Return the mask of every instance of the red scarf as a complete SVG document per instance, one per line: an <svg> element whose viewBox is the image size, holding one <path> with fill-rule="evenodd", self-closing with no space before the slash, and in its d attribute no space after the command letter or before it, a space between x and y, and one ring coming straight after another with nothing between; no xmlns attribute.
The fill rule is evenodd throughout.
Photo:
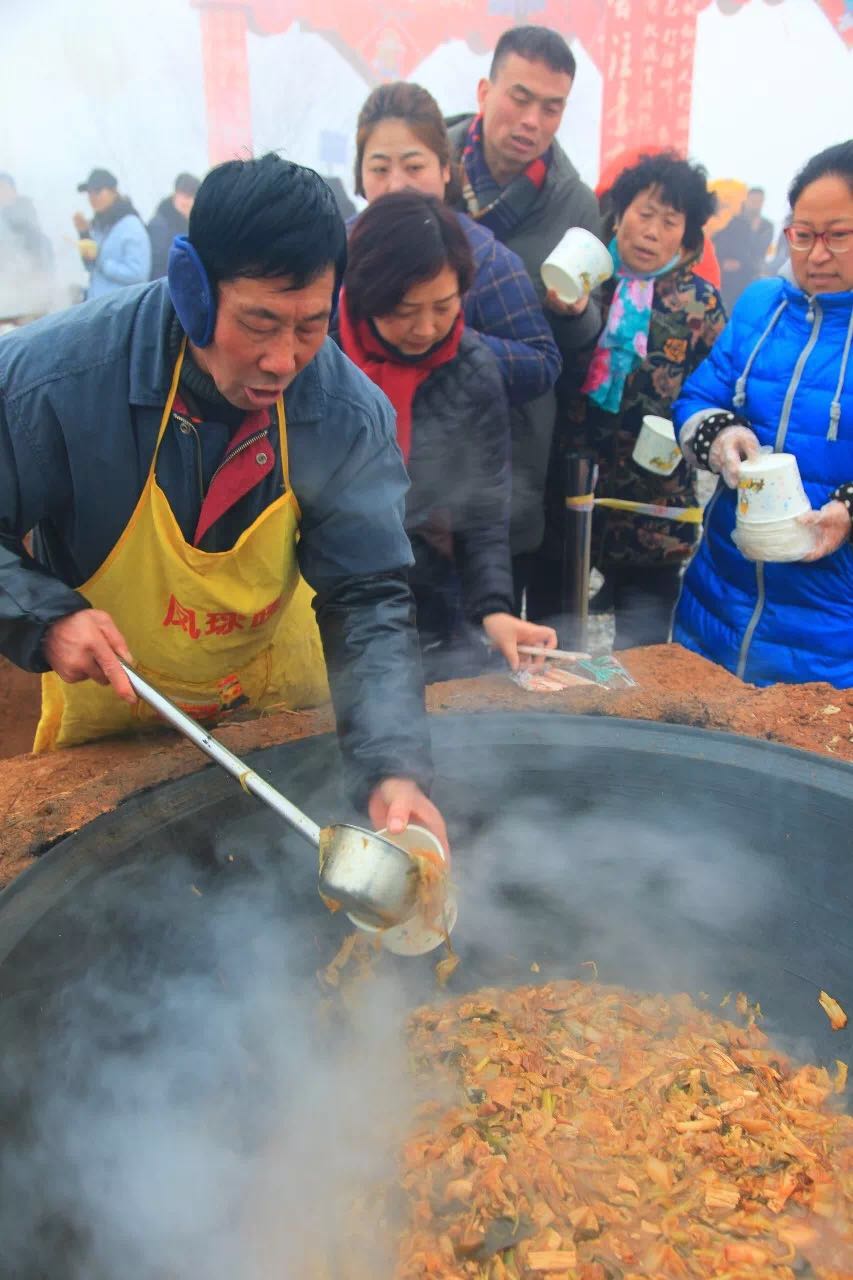
<svg viewBox="0 0 853 1280"><path fill-rule="evenodd" d="M341 293L338 316L341 343L345 353L387 396L395 410L397 439L404 461L408 462L411 446L412 412L413 399L418 388L434 370L449 362L456 356L464 326L464 317L461 310L446 338L429 352L415 361L398 355L375 334L368 320L351 321L344 289Z"/></svg>

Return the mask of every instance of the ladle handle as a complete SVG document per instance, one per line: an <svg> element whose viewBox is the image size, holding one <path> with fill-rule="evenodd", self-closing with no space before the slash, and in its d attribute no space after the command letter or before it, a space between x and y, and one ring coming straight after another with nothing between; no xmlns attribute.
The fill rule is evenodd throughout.
<svg viewBox="0 0 853 1280"><path fill-rule="evenodd" d="M317 848L319 847L320 827L263 778L248 766L192 718L178 707L167 697L152 686L135 671L122 662L122 667L136 693L168 722L214 761L240 782L241 786L275 811L293 828Z"/></svg>

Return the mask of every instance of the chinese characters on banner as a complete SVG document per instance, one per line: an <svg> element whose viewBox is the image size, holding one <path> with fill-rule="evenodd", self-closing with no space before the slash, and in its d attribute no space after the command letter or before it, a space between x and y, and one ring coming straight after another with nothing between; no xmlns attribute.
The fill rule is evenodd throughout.
<svg viewBox="0 0 853 1280"><path fill-rule="evenodd" d="M627 151L667 146L686 153L688 149L697 12L703 0L606 0L603 64L604 94L602 112L602 171Z"/></svg>

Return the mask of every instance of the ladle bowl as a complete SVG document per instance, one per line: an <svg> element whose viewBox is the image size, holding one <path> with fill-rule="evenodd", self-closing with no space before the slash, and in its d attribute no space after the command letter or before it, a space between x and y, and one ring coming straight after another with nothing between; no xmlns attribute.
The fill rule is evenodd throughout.
<svg viewBox="0 0 853 1280"><path fill-rule="evenodd" d="M134 691L179 732L240 783L244 790L261 800L319 852L319 892L327 902L344 908L359 922L379 928L402 924L410 917L416 904L418 885L418 867L402 846L381 835L352 824L339 824L321 827L276 788L227 748L210 732L128 665L120 663Z"/></svg>

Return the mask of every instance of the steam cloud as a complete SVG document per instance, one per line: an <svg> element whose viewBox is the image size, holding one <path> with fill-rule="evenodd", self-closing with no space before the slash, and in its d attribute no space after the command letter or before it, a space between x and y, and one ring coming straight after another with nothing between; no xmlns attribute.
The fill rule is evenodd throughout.
<svg viewBox="0 0 853 1280"><path fill-rule="evenodd" d="M31 1080L26 1122L9 1137L0 1156L2 1274L28 1280L49 1275L59 1248L65 1275L82 1280L278 1280L317 1275L353 1280L392 1274L393 1223L386 1235L377 1189L394 1183L394 1160L414 1107L404 1036L406 1013L415 999L435 998L430 964L381 955L375 979L359 989L345 1011L324 1008L314 972L336 952L338 924L327 919L314 895L308 858L301 881L282 886L280 870L254 853L252 820L212 839L222 861L242 829L249 869L224 891L191 892L199 867L176 851L140 887L138 870L123 868L77 891L80 936L90 941L92 956L49 1011L59 1030ZM507 807L461 837L454 871L460 893L461 986L531 983L534 960L545 978L578 976L581 961L596 960L601 978L641 989L709 991L716 1001L743 963L744 990L760 999L763 979L750 954L731 960L779 894L777 867L717 832L684 825L690 798L654 819L625 807L604 818L591 796L587 812L573 813L559 796L513 793L507 778ZM0 1068L0 1094L33 1063L28 1045L10 1045ZM121 944L109 942L116 916L122 917ZM491 796L501 763L490 757ZM478 785L473 761L467 810Z"/></svg>

